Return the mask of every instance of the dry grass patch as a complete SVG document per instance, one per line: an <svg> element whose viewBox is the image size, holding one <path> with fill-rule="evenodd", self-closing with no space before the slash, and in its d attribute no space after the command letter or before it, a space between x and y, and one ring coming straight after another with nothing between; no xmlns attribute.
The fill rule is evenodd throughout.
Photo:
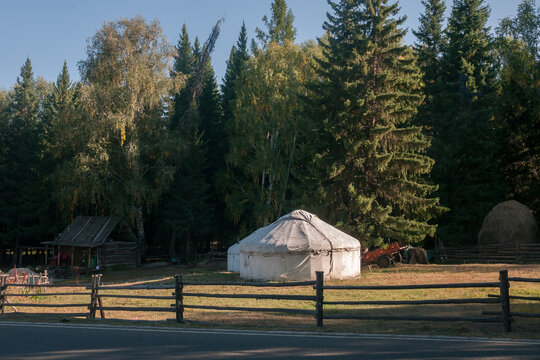
<svg viewBox="0 0 540 360"><path fill-rule="evenodd" d="M527 277L540 278L540 265L406 265L385 269L364 269L361 278L347 281L326 281L330 285L385 285L486 282L498 282L499 270L506 269L511 277ZM540 338L540 318L516 318L513 324L513 332L509 334L503 332L501 323L385 321L365 320L325 320L324 331L375 333L422 334L501 337ZM185 319L199 323L179 325L172 321L174 312L152 312L106 311L106 317L123 320L155 321L158 326L206 326L210 323L235 328L296 330L317 331L313 317L302 315L187 309L183 312ZM452 299L457 298L485 298L489 294L498 294L498 288L467 288L463 289L391 290L373 291L325 290L325 301ZM171 267L165 267L158 269L134 269L103 274L104 284L138 284L142 283L173 284L173 275L182 272L186 281L205 282L203 281L230 282L239 281L237 274L202 268L194 270ZM500 304L486 305L461 305L384 306L364 305L353 306L339 305L325 305L325 314L345 313L371 315L388 315L481 316L482 310L500 311ZM207 298L203 297L184 297L184 304L216 306L284 308L314 310L314 302L307 301ZM186 285L183 292L196 293L246 294L281 294L314 295L314 290L309 286L300 287L258 288L238 286L192 286ZM101 294L122 294L168 296L172 298L161 300L110 298L102 297L104 306L167 307L174 303L171 290L102 290ZM67 295L46 297L36 293L25 297L9 298L11 302L47 303L90 303L90 296L77 296ZM512 282L510 290L511 295L540 297L540 284ZM512 300L512 312L540 313L540 303L521 300ZM88 311L86 307L76 308L19 308L28 313L47 312L73 312ZM18 316L8 305L4 319L31 319L43 321L43 317L39 315ZM41 291L58 292L89 291L74 288L49 288ZM91 282L86 277L80 282ZM115 320L103 320L110 323Z"/></svg>

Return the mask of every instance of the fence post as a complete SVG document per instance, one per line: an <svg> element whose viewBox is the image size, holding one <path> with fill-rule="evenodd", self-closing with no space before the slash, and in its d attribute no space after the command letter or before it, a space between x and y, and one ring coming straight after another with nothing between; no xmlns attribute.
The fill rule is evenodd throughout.
<svg viewBox="0 0 540 360"><path fill-rule="evenodd" d="M95 319L96 298L96 284L97 286L96 279L96 275L92 275L92 281L91 296L91 300L89 308L90 309L89 318L90 319L92 320Z"/></svg>
<svg viewBox="0 0 540 360"><path fill-rule="evenodd" d="M511 332L511 323L512 319L510 313L509 289L508 272L507 270L501 270L499 279L500 281L500 291L501 313L502 319L505 332Z"/></svg>
<svg viewBox="0 0 540 360"><path fill-rule="evenodd" d="M95 295L98 302L98 304L100 308L100 315L103 320L105 318L105 314L103 309L101 308L103 307L101 298L99 295L99 289L101 284L101 280L102 274L98 274L97 276L97 280L96 289Z"/></svg>
<svg viewBox="0 0 540 360"><path fill-rule="evenodd" d="M316 327L323 327L323 302L324 298L323 294L324 288L323 290L324 280L324 272L318 270L316 273Z"/></svg>
<svg viewBox="0 0 540 360"><path fill-rule="evenodd" d="M184 311L183 304L183 278L182 274L179 274L175 275L175 296L176 321L180 323L181 322L183 322L183 309Z"/></svg>
<svg viewBox="0 0 540 360"><path fill-rule="evenodd" d="M5 292L6 294L7 289L6 280L6 276L1 275L0 278L0 310L1 314L4 314Z"/></svg>

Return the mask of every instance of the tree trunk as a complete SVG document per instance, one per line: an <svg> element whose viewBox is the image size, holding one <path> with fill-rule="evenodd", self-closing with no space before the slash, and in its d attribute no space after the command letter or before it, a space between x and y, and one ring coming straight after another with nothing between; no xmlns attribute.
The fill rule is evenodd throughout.
<svg viewBox="0 0 540 360"><path fill-rule="evenodd" d="M186 235L186 253L185 251L186 263L187 261L188 265L191 260L191 240L190 231L188 231Z"/></svg>
<svg viewBox="0 0 540 360"><path fill-rule="evenodd" d="M139 253L141 258L144 259L146 255L146 244L144 230L144 224L143 220L142 207L139 206L137 213L136 225L137 229L137 237L138 241Z"/></svg>
<svg viewBox="0 0 540 360"><path fill-rule="evenodd" d="M20 230L19 232L20 226L20 217L21 216L17 215L17 227L14 245L14 248L12 249L13 253L12 260L13 265L17 265L17 262L19 258L18 254L19 250L20 240Z"/></svg>
<svg viewBox="0 0 540 360"><path fill-rule="evenodd" d="M172 258L176 258L176 229L173 229L171 233L171 235L169 247L169 258L172 263Z"/></svg>
<svg viewBox="0 0 540 360"><path fill-rule="evenodd" d="M284 181L284 186L282 200L280 203L278 212L277 217L278 219L281 215L283 204L286 199L286 194L290 172L292 165L294 157L294 153L296 140L296 134L295 134L293 139L293 143L289 159L288 167L287 168L287 172Z"/></svg>

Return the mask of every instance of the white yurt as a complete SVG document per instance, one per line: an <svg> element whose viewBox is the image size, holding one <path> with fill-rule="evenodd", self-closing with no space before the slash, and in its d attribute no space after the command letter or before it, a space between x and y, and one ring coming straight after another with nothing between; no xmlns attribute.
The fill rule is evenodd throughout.
<svg viewBox="0 0 540 360"><path fill-rule="evenodd" d="M239 243L240 257L240 277L247 280L315 280L315 271L323 271L326 279L338 279L353 278L360 275L360 267L361 249L360 242L351 236L320 220L317 216L302 210L295 210L267 226L259 229L244 239Z"/></svg>
<svg viewBox="0 0 540 360"><path fill-rule="evenodd" d="M228 248L227 255L227 270L230 272L240 272L240 256L239 243L237 243Z"/></svg>

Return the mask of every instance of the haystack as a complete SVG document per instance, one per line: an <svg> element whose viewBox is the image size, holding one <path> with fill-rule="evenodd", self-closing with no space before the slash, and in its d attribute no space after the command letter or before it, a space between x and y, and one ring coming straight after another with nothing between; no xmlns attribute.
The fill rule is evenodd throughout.
<svg viewBox="0 0 540 360"><path fill-rule="evenodd" d="M485 218L478 236L478 245L492 245L515 244L529 244L539 242L539 234L537 222L531 210L526 206L514 200L509 200L496 205L488 214Z"/></svg>

